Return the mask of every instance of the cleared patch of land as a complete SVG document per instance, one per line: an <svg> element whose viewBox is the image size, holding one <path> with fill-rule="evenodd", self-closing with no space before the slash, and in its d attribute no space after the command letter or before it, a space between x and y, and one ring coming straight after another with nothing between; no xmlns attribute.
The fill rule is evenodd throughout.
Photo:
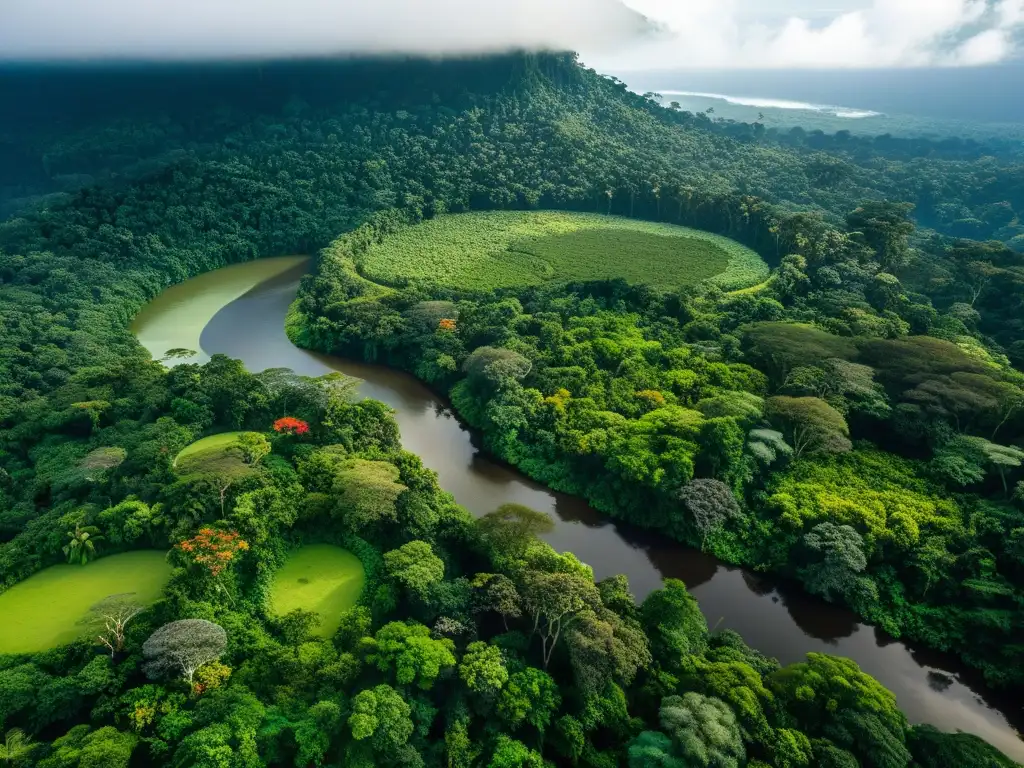
<svg viewBox="0 0 1024 768"><path fill-rule="evenodd" d="M179 452L174 462L175 470L181 475L186 475L204 473L226 475L234 475L249 472L252 468L243 461L241 450L238 446L238 439L245 432L235 431L215 434L194 442Z"/></svg>
<svg viewBox="0 0 1024 768"><path fill-rule="evenodd" d="M63 564L48 568L15 585L0 596L0 654L36 652L68 643L94 632L86 620L93 606L108 596L132 592L132 599L144 604L151 604L159 598L172 571L163 552L144 550L124 553L98 559L84 566Z"/></svg>
<svg viewBox="0 0 1024 768"><path fill-rule="evenodd" d="M632 283L668 288L710 280L729 290L756 284L768 278L769 266L753 251L727 238L701 231L671 225L590 214L543 211L539 212L490 212L442 216L401 231L369 249L357 265L366 278L388 285L422 284L481 290L539 284L554 281L590 280L622 278Z"/></svg>
<svg viewBox="0 0 1024 768"><path fill-rule="evenodd" d="M355 606L365 582L365 573L361 562L354 554L340 547L324 544L313 544L299 548L291 554L285 564L275 575L271 593L271 608L276 615L284 615L296 609L312 610L321 616L321 623L316 633L323 637L331 637L339 626L341 613Z"/></svg>

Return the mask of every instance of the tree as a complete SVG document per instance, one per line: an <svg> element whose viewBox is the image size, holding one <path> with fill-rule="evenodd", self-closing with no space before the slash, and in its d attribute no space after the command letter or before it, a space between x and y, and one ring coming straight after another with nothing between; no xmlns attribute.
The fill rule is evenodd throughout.
<svg viewBox="0 0 1024 768"><path fill-rule="evenodd" d="M38 763L40 768L128 768L134 750L139 740L135 734L121 732L110 725L91 732L88 725L79 725L54 741L49 755Z"/></svg>
<svg viewBox="0 0 1024 768"><path fill-rule="evenodd" d="M412 541L395 550L384 553L385 568L390 576L422 599L426 597L431 587L442 582L444 575L444 562L434 554L429 543L421 541Z"/></svg>
<svg viewBox="0 0 1024 768"><path fill-rule="evenodd" d="M577 690L585 698L598 695L605 690L610 682L618 682L625 686L630 685L639 669L648 667L651 659L647 638L637 622L624 619L607 608L587 609L574 618L566 632L566 644Z"/></svg>
<svg viewBox="0 0 1024 768"><path fill-rule="evenodd" d="M383 672L393 672L397 683L401 685L417 684L423 690L430 690L440 675L455 666L454 643L447 638L437 639L432 638L429 628L418 623L392 622L379 629L372 640L368 638L363 640L363 648L369 662Z"/></svg>
<svg viewBox="0 0 1024 768"><path fill-rule="evenodd" d="M1001 479L1005 495L1010 496L1009 486L1006 473L1024 465L1024 450L1013 446L997 445L981 438L970 438L991 465L995 467Z"/></svg>
<svg viewBox="0 0 1024 768"><path fill-rule="evenodd" d="M787 710L808 736L830 738L838 747L850 751L865 765L890 766L906 766L910 756L903 743L907 725L905 717L898 709L894 695L871 677L863 672L853 660L809 652L806 662L789 665L769 675L767 681L780 706Z"/></svg>
<svg viewBox="0 0 1024 768"><path fill-rule="evenodd" d="M783 433L793 449L795 458L817 453L840 453L850 450L849 429L843 416L826 402L816 397L797 397L778 396L768 399L768 417Z"/></svg>
<svg viewBox="0 0 1024 768"><path fill-rule="evenodd" d="M527 610L533 619L532 632L540 637L542 646L542 656L545 670L549 663L565 623L584 608L601 606L597 590L592 580L576 574L559 572L551 573L533 571L527 573L523 580L522 593Z"/></svg>
<svg viewBox="0 0 1024 768"><path fill-rule="evenodd" d="M1017 764L997 749L975 735L961 732L953 733L942 732L927 724L913 726L907 733L907 745L914 760L914 765L923 768L1017 768Z"/></svg>
<svg viewBox="0 0 1024 768"><path fill-rule="evenodd" d="M807 736L799 730L787 728L779 728L774 731L774 737L770 746L774 766L781 768L802 768L813 764L814 755L811 743Z"/></svg>
<svg viewBox="0 0 1024 768"><path fill-rule="evenodd" d="M879 418L885 418L891 413L884 390L874 380L875 369L868 366L836 358L823 361L820 365L802 366L791 371L783 387L788 394L819 397L825 400L844 415L853 410Z"/></svg>
<svg viewBox="0 0 1024 768"><path fill-rule="evenodd" d="M96 557L95 543L104 539L99 528L92 526L82 526L76 523L74 531L67 531L69 542L62 549L69 563L84 565Z"/></svg>
<svg viewBox="0 0 1024 768"><path fill-rule="evenodd" d="M708 643L708 626L696 600L687 590L683 582L676 579L666 579L662 588L654 591L646 598L641 606L641 621L649 639L651 652L654 659L670 669L676 669L688 656L704 654Z"/></svg>
<svg viewBox="0 0 1024 768"><path fill-rule="evenodd" d="M675 746L670 738L663 733L655 731L644 731L631 741L628 747L628 768L689 768L689 764L681 757L676 754Z"/></svg>
<svg viewBox="0 0 1024 768"><path fill-rule="evenodd" d="M469 644L463 657L459 664L459 676L469 689L486 701L493 701L509 677L500 649L485 642L478 641Z"/></svg>
<svg viewBox="0 0 1024 768"><path fill-rule="evenodd" d="M781 457L792 456L793 448L786 442L783 434L779 431L767 429L753 429L747 435L747 449L753 457L767 467L774 463Z"/></svg>
<svg viewBox="0 0 1024 768"><path fill-rule="evenodd" d="M752 393L743 391L726 391L712 397L705 398L697 402L696 407L707 419L731 417L739 423L744 424L748 427L761 420L764 410L764 399Z"/></svg>
<svg viewBox="0 0 1024 768"><path fill-rule="evenodd" d="M271 445L265 436L259 433L253 432L245 432L238 437L237 444L241 451L244 462L250 466L254 466L260 463L271 451Z"/></svg>
<svg viewBox="0 0 1024 768"><path fill-rule="evenodd" d="M748 360L766 372L773 381L781 385L793 369L802 366L813 365L831 358L850 360L856 358L859 349L852 339L831 334L810 325L781 322L762 322L747 327L742 338Z"/></svg>
<svg viewBox="0 0 1024 768"><path fill-rule="evenodd" d="M244 535L247 542L262 544L282 530L291 527L297 518L297 498L300 491L296 485L280 491L277 487L269 486L239 494L228 517L228 521L239 529Z"/></svg>
<svg viewBox="0 0 1024 768"><path fill-rule="evenodd" d="M503 574L496 574L478 573L473 578L471 585L474 589L474 611L494 611L501 615L504 626L507 632L509 618L519 618L522 614L522 599L513 581Z"/></svg>
<svg viewBox="0 0 1024 768"><path fill-rule="evenodd" d="M354 532L385 522L394 522L397 518L397 499L407 488L399 482L400 476L399 469L389 462L352 459L342 463L336 472L333 489L339 514L348 528Z"/></svg>
<svg viewBox="0 0 1024 768"><path fill-rule="evenodd" d="M740 515L740 508L730 488L723 482L713 479L700 478L692 481L680 490L678 496L691 517L694 526L700 535L703 549L709 534L725 525L727 521Z"/></svg>
<svg viewBox="0 0 1024 768"><path fill-rule="evenodd" d="M967 436L957 435L941 444L935 451L933 458L929 463L929 469L943 481L952 485L964 487L981 482L987 476L985 465L989 462L980 442Z"/></svg>
<svg viewBox="0 0 1024 768"><path fill-rule="evenodd" d="M216 661L224 653L227 643L226 631L215 623L201 619L186 619L165 624L154 632L143 644L144 669L149 678L156 679L172 673L179 674L191 685L196 671L205 664Z"/></svg>
<svg viewBox="0 0 1024 768"><path fill-rule="evenodd" d="M866 293L873 306L880 311L893 310L897 308L900 300L904 293L903 287L897 277L886 272L881 272L874 275L871 282L866 288Z"/></svg>
<svg viewBox="0 0 1024 768"><path fill-rule="evenodd" d="M410 717L411 709L402 696L389 685L383 684L358 692L352 700L352 713L348 720L353 738L358 741L367 741L374 750L381 754L392 754L406 743L413 732L414 726Z"/></svg>
<svg viewBox="0 0 1024 768"><path fill-rule="evenodd" d="M124 649L125 635L128 624L147 608L135 599L135 593L123 593L110 596L99 602L90 609L95 621L101 624L103 628L97 637L100 643L110 650L111 658Z"/></svg>
<svg viewBox="0 0 1024 768"><path fill-rule="evenodd" d="M898 203L886 201L867 201L847 215L847 225L850 230L862 234L865 243L874 250L882 267L888 270L902 266L906 263L909 253L908 238L915 228L909 216L915 206L909 203Z"/></svg>
<svg viewBox="0 0 1024 768"><path fill-rule="evenodd" d="M294 731L298 749L294 764L303 766L322 765L330 747L332 737L337 731L342 719L342 709L335 701L323 700L310 707Z"/></svg>
<svg viewBox="0 0 1024 768"><path fill-rule="evenodd" d="M497 552L503 555L516 558L522 557L531 543L541 536L551 532L555 527L550 515L519 504L507 503L478 519L476 525L485 541Z"/></svg>
<svg viewBox="0 0 1024 768"><path fill-rule="evenodd" d="M697 659L687 666L681 682L686 689L721 699L732 706L737 715L745 741L767 743L771 738L772 730L767 717L773 711L774 697L764 686L760 672L748 663L749 657L745 657L740 653L727 653L717 648L717 653L709 654L707 660Z"/></svg>
<svg viewBox="0 0 1024 768"><path fill-rule="evenodd" d="M671 738L675 752L683 761L683 765L698 768L737 768L745 762L746 753L735 714L727 704L719 699L689 692L681 696L670 696L663 699L660 711L661 730Z"/></svg>
<svg viewBox="0 0 1024 768"><path fill-rule="evenodd" d="M127 452L121 447L102 447L93 450L80 461L79 468L87 480L94 481L104 476L104 474L120 466L127 459Z"/></svg>
<svg viewBox="0 0 1024 768"><path fill-rule="evenodd" d="M309 432L310 428L308 423L300 419L292 417L283 417L274 421L272 428L276 433L288 435L300 436Z"/></svg>
<svg viewBox="0 0 1024 768"><path fill-rule="evenodd" d="M485 399L521 380L530 372L532 365L529 360L513 350L498 347L484 346L476 349L468 356L463 366L469 384Z"/></svg>
<svg viewBox="0 0 1024 768"><path fill-rule="evenodd" d="M528 667L511 675L506 685L502 688L498 703L498 712L509 724L511 728L516 729L524 723L528 723L542 733L549 724L552 715L557 709L561 701L557 683L547 673L533 667Z"/></svg>
<svg viewBox="0 0 1024 768"><path fill-rule="evenodd" d="M487 768L545 768L545 762L541 754L529 748L521 742L502 734L498 738L495 749Z"/></svg>
<svg viewBox="0 0 1024 768"><path fill-rule="evenodd" d="M810 591L832 601L838 596L849 597L865 583L859 575L865 570L867 563L863 548L863 538L850 526L824 522L817 525L804 536L804 544L819 560L806 567L803 572L804 583Z"/></svg>
<svg viewBox="0 0 1024 768"><path fill-rule="evenodd" d="M552 738L556 750L563 757L567 759L575 766L584 751L586 743L586 735L583 725L576 717L567 714L559 717L555 724L555 731Z"/></svg>
<svg viewBox="0 0 1024 768"><path fill-rule="evenodd" d="M465 717L457 720L446 730L444 739L447 762L445 768L472 768L481 751L480 747L476 743L470 736L468 726L469 718Z"/></svg>
<svg viewBox="0 0 1024 768"><path fill-rule="evenodd" d="M233 599L229 590L221 578L224 572L231 567L237 556L250 548L248 544L236 531L224 531L204 526L193 538L179 542L174 549L181 552L188 562L199 568L213 579L219 591L233 603Z"/></svg>
<svg viewBox="0 0 1024 768"><path fill-rule="evenodd" d="M40 744L32 743L31 738L18 728L12 728L6 732L4 742L0 744L0 763L6 766L14 766L25 760Z"/></svg>

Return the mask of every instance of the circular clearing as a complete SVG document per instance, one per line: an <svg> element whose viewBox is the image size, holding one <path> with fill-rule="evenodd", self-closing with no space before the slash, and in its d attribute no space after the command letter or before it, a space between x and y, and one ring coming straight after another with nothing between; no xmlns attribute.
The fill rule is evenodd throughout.
<svg viewBox="0 0 1024 768"><path fill-rule="evenodd" d="M250 472L253 468L244 462L241 450L238 446L238 440L245 432L236 431L215 434L201 439L187 446L179 452L174 461L174 467L179 475L199 474L240 475Z"/></svg>
<svg viewBox="0 0 1024 768"><path fill-rule="evenodd" d="M365 573L361 562L353 553L340 547L326 544L312 544L300 548L291 553L284 565L275 575L272 587L270 602L273 613L282 616L296 609L312 611L320 614L321 622L315 633L322 637L331 637L339 626L342 613L356 605L365 581Z"/></svg>
<svg viewBox="0 0 1024 768"><path fill-rule="evenodd" d="M727 238L686 227L592 214L544 211L472 213L442 216L402 230L371 247L356 265L367 278L388 285L434 285L473 290L489 290L559 281L620 279L667 289L709 280L728 290L757 284L768 277L770 267L753 251Z"/></svg>
<svg viewBox="0 0 1024 768"><path fill-rule="evenodd" d="M132 600L144 605L152 604L160 597L172 571L164 552L141 550L100 558L84 566L64 564L50 567L13 586L0 596L0 654L27 653L40 651L69 643L94 632L95 627L88 621L91 607L108 597L130 593Z"/></svg>

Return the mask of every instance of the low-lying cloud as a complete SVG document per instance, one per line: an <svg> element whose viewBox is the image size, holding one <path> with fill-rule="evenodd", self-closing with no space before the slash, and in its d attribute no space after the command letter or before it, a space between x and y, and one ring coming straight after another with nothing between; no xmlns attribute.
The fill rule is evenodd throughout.
<svg viewBox="0 0 1024 768"><path fill-rule="evenodd" d="M514 49L587 50L607 51L640 34L647 26L641 16L614 0L0 0L0 58L10 61L104 59L175 60L325 56L344 54L467 54Z"/></svg>
<svg viewBox="0 0 1024 768"><path fill-rule="evenodd" d="M842 0L842 8L831 11L812 1L796 3L776 0L624 0L627 4L671 29L670 38L653 46L638 47L610 58L596 57L595 63L616 69L684 67L717 68L854 68L994 65L1016 55L1024 25L1024 0ZM823 0L823 4L837 6L837 0Z"/></svg>
<svg viewBox="0 0 1024 768"><path fill-rule="evenodd" d="M951 66L986 65L1016 56L1024 27L1024 0L0 0L0 60L142 59L165 60L263 58L380 54L440 55L481 53L519 48L581 51L586 61L602 69L697 68L833 68ZM644 16L660 24L661 34L653 34Z"/></svg>

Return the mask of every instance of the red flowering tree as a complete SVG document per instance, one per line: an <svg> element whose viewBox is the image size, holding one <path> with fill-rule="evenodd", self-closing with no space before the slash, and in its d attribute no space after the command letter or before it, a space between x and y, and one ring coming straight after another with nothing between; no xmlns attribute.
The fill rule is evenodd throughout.
<svg viewBox="0 0 1024 768"><path fill-rule="evenodd" d="M273 428L275 432L279 434L300 436L309 432L310 428L308 423L300 419L292 417L284 417L277 420L273 423Z"/></svg>
<svg viewBox="0 0 1024 768"><path fill-rule="evenodd" d="M239 554L249 549L249 545L236 531L223 531L208 527L204 527L192 538L179 542L175 548L182 553L191 564L198 566L212 577L220 590L230 598L230 594L221 581L221 575L235 560Z"/></svg>

